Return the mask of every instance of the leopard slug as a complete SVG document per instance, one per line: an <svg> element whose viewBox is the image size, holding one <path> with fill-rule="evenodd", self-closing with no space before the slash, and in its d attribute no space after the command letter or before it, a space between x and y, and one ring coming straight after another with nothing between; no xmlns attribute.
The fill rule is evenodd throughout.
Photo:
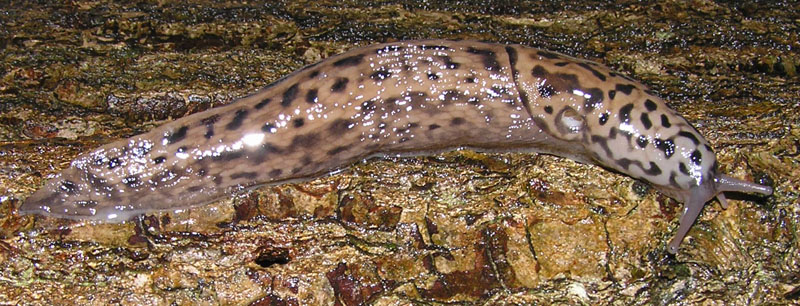
<svg viewBox="0 0 800 306"><path fill-rule="evenodd" d="M108 144L76 158L68 168L51 178L19 207L20 214L37 214L61 218L121 222L147 212L185 208L200 205L250 187L317 177L371 156L403 156L465 148L481 151L515 151L547 153L608 168L647 182L665 194L685 204L678 231L666 249L674 254L705 204L715 197L727 208L724 191L772 194L772 188L718 174L716 158L707 140L682 117L641 84L596 63L530 47L466 41L425 40L387 43L359 48L308 66L258 91L233 103L177 119L143 134Z"/></svg>

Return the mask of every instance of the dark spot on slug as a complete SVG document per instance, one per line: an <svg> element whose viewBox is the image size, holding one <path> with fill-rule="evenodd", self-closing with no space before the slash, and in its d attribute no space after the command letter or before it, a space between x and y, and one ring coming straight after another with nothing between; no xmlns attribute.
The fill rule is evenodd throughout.
<svg viewBox="0 0 800 306"><path fill-rule="evenodd" d="M448 56L440 56L441 60L442 59L444 66L445 69L458 69L460 66L460 64L452 61L452 59Z"/></svg>
<svg viewBox="0 0 800 306"><path fill-rule="evenodd" d="M154 158L153 161L155 164L160 164L164 162L165 160L166 162L166 157L162 156L161 156Z"/></svg>
<svg viewBox="0 0 800 306"><path fill-rule="evenodd" d="M166 137L168 144L173 144L182 140L185 138L188 130L188 126L184 125L177 129L175 132L171 133Z"/></svg>
<svg viewBox="0 0 800 306"><path fill-rule="evenodd" d="M615 86L615 90L618 91L619 91L627 95L630 95L635 87L634 85L627 84L618 84Z"/></svg>
<svg viewBox="0 0 800 306"><path fill-rule="evenodd" d="M439 79L439 76L437 74L433 73L428 73L427 76L429 80L435 80Z"/></svg>
<svg viewBox="0 0 800 306"><path fill-rule="evenodd" d="M291 86L282 94L282 99L281 104L283 107L287 107L291 105L292 103L296 98L298 93L298 84L295 84Z"/></svg>
<svg viewBox="0 0 800 306"><path fill-rule="evenodd" d="M312 104L314 104L318 102L318 94L317 96L318 90L316 89L312 89L308 91L305 98L307 103Z"/></svg>
<svg viewBox="0 0 800 306"><path fill-rule="evenodd" d="M460 125L466 122L466 120L464 118L460 117L456 117L451 120L451 125Z"/></svg>
<svg viewBox="0 0 800 306"><path fill-rule="evenodd" d="M700 142L698 138L692 133L687 131L680 131L677 136L681 136L689 139L694 145L698 145Z"/></svg>
<svg viewBox="0 0 800 306"><path fill-rule="evenodd" d="M355 55L343 58L338 60L333 63L333 66L338 67L344 67L357 65L361 63L365 55L363 54L357 54L359 55Z"/></svg>
<svg viewBox="0 0 800 306"><path fill-rule="evenodd" d="M689 175L689 172L687 167L685 163L681 162L679 164L679 171L685 175Z"/></svg>
<svg viewBox="0 0 800 306"><path fill-rule="evenodd" d="M629 123L630 121L630 114L634 106L632 103L629 103L620 108L620 121L624 123Z"/></svg>
<svg viewBox="0 0 800 306"><path fill-rule="evenodd" d="M207 170L204 168L202 168L198 170L197 173L198 176L205 176L207 174Z"/></svg>
<svg viewBox="0 0 800 306"><path fill-rule="evenodd" d="M588 113L602 105L604 99L602 90L598 88L588 88L585 92L589 97L585 99L584 106L584 111Z"/></svg>
<svg viewBox="0 0 800 306"><path fill-rule="evenodd" d="M649 141L646 136L640 134L636 141L638 146L641 148L645 148L649 142Z"/></svg>
<svg viewBox="0 0 800 306"><path fill-rule="evenodd" d="M331 92L339 92L343 91L346 87L350 79L346 78L342 77L343 78L338 78L335 83L331 86Z"/></svg>
<svg viewBox="0 0 800 306"><path fill-rule="evenodd" d="M235 112L234 117L226 126L227 131L228 130L235 130L240 128L243 122L243 121L247 116L248 115L248 111L244 109L240 109Z"/></svg>
<svg viewBox="0 0 800 306"><path fill-rule="evenodd" d="M340 135L344 133L350 129L353 125L354 124L351 120L347 119L336 119L336 120L332 122L328 128L332 135Z"/></svg>
<svg viewBox="0 0 800 306"><path fill-rule="evenodd" d="M633 160L626 158L622 158L620 159L615 161L619 166L626 170L628 170L628 169L633 161Z"/></svg>
<svg viewBox="0 0 800 306"><path fill-rule="evenodd" d="M594 143L599 143L608 157L613 157L613 154L609 148L607 139L601 136L596 135L592 135L590 140Z"/></svg>
<svg viewBox="0 0 800 306"><path fill-rule="evenodd" d="M432 124L428 126L429 130L434 130L440 128L441 126L437 124Z"/></svg>
<svg viewBox="0 0 800 306"><path fill-rule="evenodd" d="M267 105L271 100L270 98L266 98L264 99L263 99L253 107L258 110L261 109Z"/></svg>
<svg viewBox="0 0 800 306"><path fill-rule="evenodd" d="M539 83L538 85L537 83L537 88L541 97L544 98L549 98L556 93L555 89L549 84L543 84Z"/></svg>
<svg viewBox="0 0 800 306"><path fill-rule="evenodd" d="M111 158L108 163L108 169L113 169L120 165L121 163L120 159L116 157L115 158Z"/></svg>
<svg viewBox="0 0 800 306"><path fill-rule="evenodd" d="M469 77L465 79L465 82L470 83L477 83L477 79L474 77Z"/></svg>
<svg viewBox="0 0 800 306"><path fill-rule="evenodd" d="M650 168L645 171L645 173L651 176L656 176L661 174L662 172L662 170L658 167L656 163L652 162L650 162Z"/></svg>
<svg viewBox="0 0 800 306"><path fill-rule="evenodd" d="M516 65L518 60L518 55L516 49L510 46L506 46L505 48L507 55L508 53L509 61L512 70L516 69Z"/></svg>
<svg viewBox="0 0 800 306"><path fill-rule="evenodd" d="M182 146L180 147L175 151L178 153L185 153L187 151L187 147L186 146Z"/></svg>
<svg viewBox="0 0 800 306"><path fill-rule="evenodd" d="M610 90L608 93L609 99L612 100L615 98L616 92L615 90Z"/></svg>
<svg viewBox="0 0 800 306"><path fill-rule="evenodd" d="M611 139L616 139L617 135L617 129L615 127L611 127L609 130L609 133L608 138Z"/></svg>
<svg viewBox="0 0 800 306"><path fill-rule="evenodd" d="M127 176L121 180L123 184L124 184L130 188L137 188L142 185L142 182L135 176Z"/></svg>
<svg viewBox="0 0 800 306"><path fill-rule="evenodd" d="M666 158L671 158L675 151L675 146L674 142L670 139L663 140L659 139L654 139L654 141L653 142L656 148L664 152Z"/></svg>
<svg viewBox="0 0 800 306"><path fill-rule="evenodd" d="M590 72L597 78L601 81L606 81L606 76L600 72L590 65L586 63L578 63L578 67L579 66L589 71Z"/></svg>
<svg viewBox="0 0 800 306"><path fill-rule="evenodd" d="M554 64L557 65L555 66L562 67L570 64L570 62L559 62Z"/></svg>
<svg viewBox="0 0 800 306"><path fill-rule="evenodd" d="M273 169L267 174L271 177L275 178L281 175L283 171L280 169Z"/></svg>
<svg viewBox="0 0 800 306"><path fill-rule="evenodd" d="M383 80L389 78L392 74L391 72L384 70L380 70L376 71L370 75L370 78L377 81Z"/></svg>
<svg viewBox="0 0 800 306"><path fill-rule="evenodd" d="M640 119L645 129L650 129L652 126L652 122L651 122L647 113L642 113L640 117Z"/></svg>
<svg viewBox="0 0 800 306"><path fill-rule="evenodd" d="M666 128L672 127L671 126L671 124L668 118L665 114L662 114L661 117L661 125Z"/></svg>
<svg viewBox="0 0 800 306"><path fill-rule="evenodd" d="M188 193L196 193L201 191L205 188L202 186L191 186L186 189Z"/></svg>
<svg viewBox="0 0 800 306"><path fill-rule="evenodd" d="M599 117L599 124L601 125L605 125L608 120L608 113L601 113Z"/></svg>
<svg viewBox="0 0 800 306"><path fill-rule="evenodd" d="M220 155L212 155L212 160L217 161L231 161L244 157L244 152L240 151L224 151L220 153L218 154Z"/></svg>
<svg viewBox="0 0 800 306"><path fill-rule="evenodd" d="M318 76L320 72L318 70L314 70L309 73L309 78L314 78Z"/></svg>
<svg viewBox="0 0 800 306"><path fill-rule="evenodd" d="M653 112L651 111L655 111L657 108L657 107L656 103L649 99L646 99L645 103L644 104L647 110Z"/></svg>
<svg viewBox="0 0 800 306"><path fill-rule="evenodd" d="M695 150L691 153L690 158L690 159L694 164L699 166L702 162L702 153L697 150Z"/></svg>
<svg viewBox="0 0 800 306"><path fill-rule="evenodd" d="M73 182L69 180L65 180L61 182L61 186L59 188L63 191L68 194L74 194L77 190L77 185Z"/></svg>
<svg viewBox="0 0 800 306"><path fill-rule="evenodd" d="M440 45L420 45L418 48L422 50L449 50L449 47Z"/></svg>
<svg viewBox="0 0 800 306"><path fill-rule="evenodd" d="M548 105L544 107L544 111L548 114L552 114L554 110L553 111L553 107Z"/></svg>
<svg viewBox="0 0 800 306"><path fill-rule="evenodd" d="M276 126L271 123L267 123L263 125L261 129L263 132L274 133L278 130L277 129Z"/></svg>
<svg viewBox="0 0 800 306"><path fill-rule="evenodd" d="M497 60L495 52L491 50L473 48L473 47L466 48L466 52L474 54L479 55L483 58L483 63L485 68L490 71L494 71L499 70L500 66Z"/></svg>
<svg viewBox="0 0 800 306"><path fill-rule="evenodd" d="M532 70L531 72L532 76L539 78L546 78L549 74L549 72L547 70L547 69L540 65L536 65Z"/></svg>
<svg viewBox="0 0 800 306"><path fill-rule="evenodd" d="M293 120L293 126L296 128L302 127L304 124L304 119L302 118L298 118Z"/></svg>
<svg viewBox="0 0 800 306"><path fill-rule="evenodd" d="M332 149L327 152L327 155L332 156L347 150L350 147L346 145L341 145L343 146L338 146Z"/></svg>
<svg viewBox="0 0 800 306"><path fill-rule="evenodd" d="M252 180L256 178L257 178L258 174L257 172L239 172L232 174L230 177L235 180L243 178L248 180Z"/></svg>
<svg viewBox="0 0 800 306"><path fill-rule="evenodd" d="M305 148L313 148L317 143L319 139L319 135L315 133L310 133L308 134L304 134L295 136L291 141L290 148L296 148L300 147Z"/></svg>
<svg viewBox="0 0 800 306"><path fill-rule="evenodd" d="M201 119L201 123L206 126L207 130L204 136L206 139L210 139L214 134L214 124L219 120L220 116L220 115L217 114Z"/></svg>

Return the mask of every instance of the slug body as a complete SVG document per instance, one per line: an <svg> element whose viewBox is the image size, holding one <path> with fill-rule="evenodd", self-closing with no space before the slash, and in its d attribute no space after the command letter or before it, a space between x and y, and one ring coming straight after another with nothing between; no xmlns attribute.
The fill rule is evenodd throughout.
<svg viewBox="0 0 800 306"><path fill-rule="evenodd" d="M706 202L717 196L725 206L721 191L772 193L771 188L731 178L718 173L715 156L707 141L690 124L644 86L601 65L534 48L467 41L426 40L373 45L344 53L304 68L255 93L233 103L169 122L147 133L111 143L83 155L26 200L19 211L63 218L120 222L145 212L183 208L203 204L244 188L318 176L374 155L410 155L464 148L486 151L525 151L549 153L609 168L645 181L686 205L676 236L668 248L673 254Z"/></svg>

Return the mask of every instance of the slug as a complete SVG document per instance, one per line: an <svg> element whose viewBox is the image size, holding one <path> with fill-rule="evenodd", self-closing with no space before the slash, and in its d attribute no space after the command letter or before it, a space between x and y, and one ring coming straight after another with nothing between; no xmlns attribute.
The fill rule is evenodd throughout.
<svg viewBox="0 0 800 306"><path fill-rule="evenodd" d="M73 219L121 222L146 212L184 208L200 205L250 187L317 177L371 156L405 156L465 148L480 151L517 151L546 153L604 167L647 182L665 194L685 204L677 233L667 247L674 254L706 202L715 197L727 208L723 191L772 193L772 188L718 174L715 153L701 134L645 86L596 63L530 47L466 41L425 40L387 43L359 48L303 68L258 91L233 103L177 119L143 134L108 144L76 158L70 167L55 175L21 205L18 212Z"/></svg>

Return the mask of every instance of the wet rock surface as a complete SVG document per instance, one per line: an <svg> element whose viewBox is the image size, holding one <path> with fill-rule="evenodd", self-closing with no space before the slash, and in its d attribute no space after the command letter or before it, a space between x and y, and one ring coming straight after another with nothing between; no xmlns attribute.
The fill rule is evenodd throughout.
<svg viewBox="0 0 800 306"><path fill-rule="evenodd" d="M792 1L749 4L667 1L654 3L526 2L511 6L505 2L460 1L456 4L429 1L339 2L321 1L105 3L81 1L43 3L1 4L0 30L0 304L240 304L273 305L453 303L498 304L694 304L698 303L787 304L800 301L800 202L800 123L799 31L800 9ZM675 230L682 205L628 177L556 157L532 154L483 154L461 151L419 158L376 159L360 163L339 174L301 183L267 187L182 212L151 214L126 224L96 224L16 215L16 206L79 153L113 140L138 134L170 119L231 102L303 66L363 44L417 38L473 39L535 46L601 62L650 86L707 136L717 153L722 172L776 187L772 198L729 194L730 208L708 205L676 256L668 256L664 247Z"/></svg>

